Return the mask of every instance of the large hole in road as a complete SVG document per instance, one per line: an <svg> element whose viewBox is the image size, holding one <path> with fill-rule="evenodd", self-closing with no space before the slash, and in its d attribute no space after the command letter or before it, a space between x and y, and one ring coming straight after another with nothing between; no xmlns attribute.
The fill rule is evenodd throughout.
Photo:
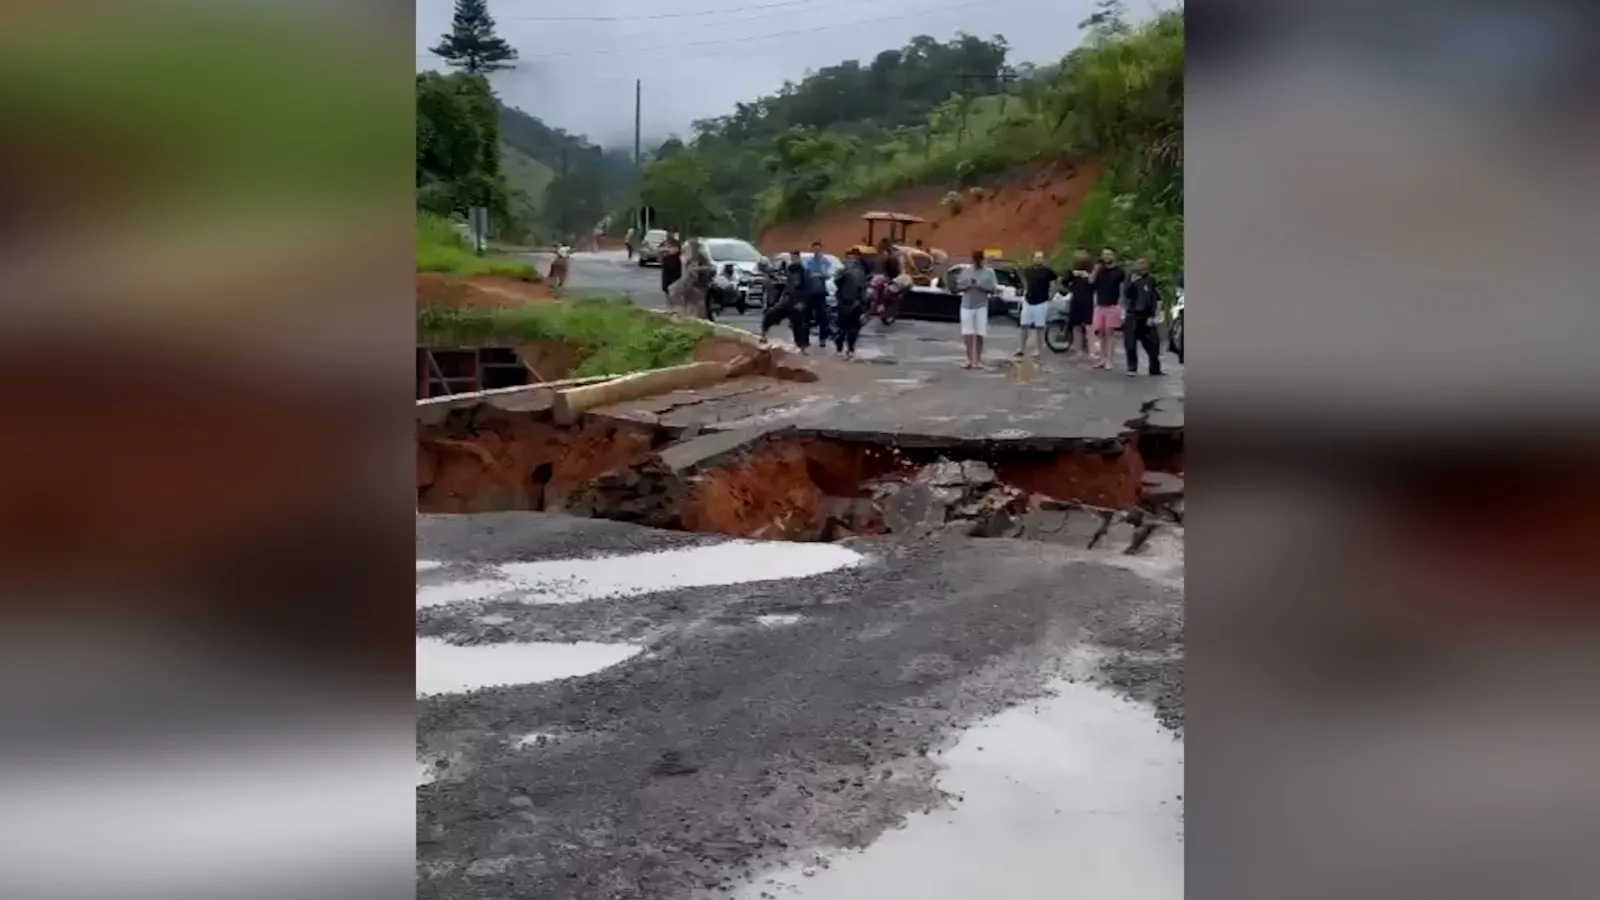
<svg viewBox="0 0 1600 900"><path fill-rule="evenodd" d="M566 427L539 413L513 412L484 405L450 411L443 421L418 426L417 505L421 513L539 510L638 523L661 528L768 540L827 541L853 536L957 528L976 536L1018 535L1027 516L1044 510L1084 509L1099 512L1101 529L1115 512L1182 521L1183 428L1154 428L1137 418L1122 435L1108 438L967 439L927 435L858 433L787 428L763 431L733 430L696 434L592 414Z"/></svg>

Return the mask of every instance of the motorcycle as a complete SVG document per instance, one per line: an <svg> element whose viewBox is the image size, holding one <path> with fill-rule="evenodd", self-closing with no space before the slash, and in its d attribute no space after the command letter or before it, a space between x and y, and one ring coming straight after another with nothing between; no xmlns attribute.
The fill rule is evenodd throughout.
<svg viewBox="0 0 1600 900"><path fill-rule="evenodd" d="M1062 353L1070 350L1072 338L1069 323L1067 301L1059 295L1051 302L1043 335L1046 346L1055 353Z"/></svg>
<svg viewBox="0 0 1600 900"><path fill-rule="evenodd" d="M905 288L901 278L893 281L880 274L872 277L870 289L870 304L863 321L868 321L876 315L883 326L892 325L898 314L900 297Z"/></svg>

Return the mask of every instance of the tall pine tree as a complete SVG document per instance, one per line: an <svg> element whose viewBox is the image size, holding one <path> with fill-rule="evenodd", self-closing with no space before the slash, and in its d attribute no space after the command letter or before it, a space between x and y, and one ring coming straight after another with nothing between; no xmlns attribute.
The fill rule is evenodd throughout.
<svg viewBox="0 0 1600 900"><path fill-rule="evenodd" d="M486 0L456 0L451 31L443 36L441 43L429 51L444 59L452 66L471 76L510 67L506 64L517 59L517 52L495 33L495 24L489 13Z"/></svg>

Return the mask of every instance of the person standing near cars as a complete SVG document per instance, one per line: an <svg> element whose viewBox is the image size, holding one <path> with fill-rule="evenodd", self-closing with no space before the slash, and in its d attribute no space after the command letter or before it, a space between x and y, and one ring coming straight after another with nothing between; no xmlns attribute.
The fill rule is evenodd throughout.
<svg viewBox="0 0 1600 900"><path fill-rule="evenodd" d="M675 235L669 234L663 241L658 251L661 269L661 285L663 293L667 296L667 311L675 311L671 302L673 285L683 276L683 264L681 256L681 247L677 241Z"/></svg>
<svg viewBox="0 0 1600 900"><path fill-rule="evenodd" d="M844 268L834 277L838 318L835 340L836 350L845 354L845 359L853 359L867 306L868 276L865 263L853 249L847 256Z"/></svg>
<svg viewBox="0 0 1600 900"><path fill-rule="evenodd" d="M1148 375L1162 376L1157 318L1160 312L1160 294L1159 285L1149 270L1148 260L1141 258L1136 261L1132 277L1128 280L1124 292L1127 304L1126 314L1123 320L1123 330L1128 376L1138 375L1138 351L1142 347L1148 359Z"/></svg>
<svg viewBox="0 0 1600 900"><path fill-rule="evenodd" d="M810 343L810 331L806 313L805 293L807 277L801 253L797 250L789 254L778 275L782 280L783 287L781 297L763 316L761 335L764 339L770 329L783 320L788 319L796 347L803 355L807 353Z"/></svg>
<svg viewBox="0 0 1600 900"><path fill-rule="evenodd" d="M819 347L825 348L829 342L831 334L827 305L827 283L829 276L829 266L820 242L814 241L811 245L811 254L806 260L806 307L808 316L807 326L808 330L814 326L818 332Z"/></svg>
<svg viewBox="0 0 1600 900"><path fill-rule="evenodd" d="M1028 347L1030 334L1034 336L1034 357L1042 356L1043 339L1053 287L1058 280L1058 274L1046 263L1043 251L1034 251L1031 265L1023 273L1025 286L1024 301L1019 314L1020 332L1019 347L1014 356L1024 359Z"/></svg>
<svg viewBox="0 0 1600 900"><path fill-rule="evenodd" d="M1126 280L1126 272L1118 265L1115 251L1106 247L1102 252L1100 262L1091 273L1095 303L1092 324L1096 337L1097 351L1093 360L1097 367L1110 370L1113 366L1114 345L1113 340L1114 333L1121 325L1121 307L1122 293Z"/></svg>
<svg viewBox="0 0 1600 900"><path fill-rule="evenodd" d="M997 291L997 281L992 269L986 265L985 256L981 250L974 250L971 255L972 265L962 276L961 294L960 326L967 358L962 367L968 369L982 369L983 340L986 336L989 299Z"/></svg>
<svg viewBox="0 0 1600 900"><path fill-rule="evenodd" d="M628 260L632 261L635 250L635 237L636 235L634 227L630 225L625 234L624 239L625 248Z"/></svg>
<svg viewBox="0 0 1600 900"><path fill-rule="evenodd" d="M1090 329L1093 321L1095 305L1094 296L1094 285L1091 276L1094 266L1089 250L1079 248L1075 252L1071 270L1065 280L1068 297L1067 323L1069 347L1075 344L1079 351L1092 356L1093 352L1090 342Z"/></svg>

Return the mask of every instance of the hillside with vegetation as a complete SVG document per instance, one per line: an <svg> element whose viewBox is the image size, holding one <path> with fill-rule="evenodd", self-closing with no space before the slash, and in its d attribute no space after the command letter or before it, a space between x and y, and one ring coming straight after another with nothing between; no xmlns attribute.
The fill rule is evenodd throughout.
<svg viewBox="0 0 1600 900"><path fill-rule="evenodd" d="M692 139L661 146L643 172L642 194L662 222L687 231L725 229L755 234L906 188L937 185L954 194L1049 160L1082 161L1099 176L1059 232L1058 254L1076 245L1117 247L1127 253L1150 257L1158 271L1169 275L1182 265L1183 23L1181 10L1167 10L1135 26L1117 0L1103 0L1096 13L1080 25L1082 42L1052 66L1009 65L1005 39L962 35L942 43L925 35L865 62L847 60L736 109L731 115L695 123Z"/></svg>
<svg viewBox="0 0 1600 900"><path fill-rule="evenodd" d="M628 202L637 191L631 152L609 151L503 103L495 96L487 76L516 58L516 52L494 34L494 24L484 0L457 0L452 29L432 51L447 62L452 72L423 72L416 75L416 182L418 210L440 216L463 218L472 206L488 207L496 235L514 241L585 233L597 223L608 208Z"/></svg>

